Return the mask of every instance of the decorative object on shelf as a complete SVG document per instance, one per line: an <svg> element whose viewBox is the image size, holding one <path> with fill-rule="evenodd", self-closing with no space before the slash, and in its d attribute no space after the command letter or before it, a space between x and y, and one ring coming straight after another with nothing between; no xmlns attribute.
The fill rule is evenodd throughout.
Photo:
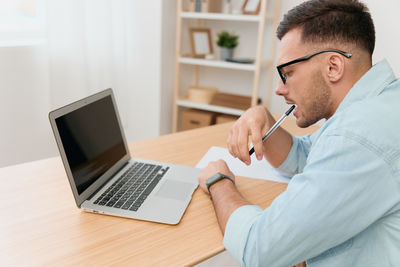
<svg viewBox="0 0 400 267"><path fill-rule="evenodd" d="M223 13L228 14L232 14L232 0L224 0Z"/></svg>
<svg viewBox="0 0 400 267"><path fill-rule="evenodd" d="M234 49L238 44L238 40L239 36L234 34L232 34L226 31L221 31L218 35L217 45L221 48L221 60L224 60L232 58Z"/></svg>
<svg viewBox="0 0 400 267"><path fill-rule="evenodd" d="M232 14L238 15L242 14L242 10L243 0L241 1L237 1L231 0L232 2Z"/></svg>
<svg viewBox="0 0 400 267"><path fill-rule="evenodd" d="M249 14L256 15L259 13L260 9L261 1L259 0L245 0L243 5L242 8L242 13L245 14Z"/></svg>
<svg viewBox="0 0 400 267"><path fill-rule="evenodd" d="M193 57L200 58L205 58L207 54L212 54L213 52L213 47L212 45L210 29L206 28L189 28L189 33L191 44L191 48Z"/></svg>
<svg viewBox="0 0 400 267"><path fill-rule="evenodd" d="M189 88L188 93L188 100L199 103L210 104L218 90L217 88L209 86L193 86Z"/></svg>
<svg viewBox="0 0 400 267"><path fill-rule="evenodd" d="M214 54L207 54L205 57L205 59L210 60L214 60L215 59Z"/></svg>
<svg viewBox="0 0 400 267"><path fill-rule="evenodd" d="M220 13L222 10L222 0L189 0L189 11L192 12Z"/></svg>
<svg viewBox="0 0 400 267"><path fill-rule="evenodd" d="M201 12L201 0L192 0L190 1L194 2L194 11L197 12Z"/></svg>
<svg viewBox="0 0 400 267"><path fill-rule="evenodd" d="M201 12L212 13L218 13L222 12L222 0L201 0Z"/></svg>

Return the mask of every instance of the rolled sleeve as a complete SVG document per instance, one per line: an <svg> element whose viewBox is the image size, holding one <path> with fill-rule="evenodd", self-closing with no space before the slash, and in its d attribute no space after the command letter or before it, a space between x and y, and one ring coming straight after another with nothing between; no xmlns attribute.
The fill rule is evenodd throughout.
<svg viewBox="0 0 400 267"><path fill-rule="evenodd" d="M298 173L302 172L306 164L307 159L312 143L312 135L308 135L301 137L297 137L292 135L292 146L290 152L285 160L276 170L287 175L292 176Z"/></svg>
<svg viewBox="0 0 400 267"><path fill-rule="evenodd" d="M231 215L228 221L225 229L225 233L223 242L224 246L238 262L242 265L244 265L243 259L245 248L251 227L253 223L264 211L259 207L254 205L247 205L237 208Z"/></svg>

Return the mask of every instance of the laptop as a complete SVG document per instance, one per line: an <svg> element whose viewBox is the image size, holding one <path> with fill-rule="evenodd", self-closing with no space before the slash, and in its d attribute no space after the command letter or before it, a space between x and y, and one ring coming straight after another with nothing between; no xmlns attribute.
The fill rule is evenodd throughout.
<svg viewBox="0 0 400 267"><path fill-rule="evenodd" d="M112 89L108 89L60 108L49 113L49 118L55 138L77 206L85 211L90 212L169 224L178 224L191 200L193 193L198 185L197 178L200 172L197 168L133 158L130 155L121 123ZM139 132L140 127L136 127Z"/></svg>

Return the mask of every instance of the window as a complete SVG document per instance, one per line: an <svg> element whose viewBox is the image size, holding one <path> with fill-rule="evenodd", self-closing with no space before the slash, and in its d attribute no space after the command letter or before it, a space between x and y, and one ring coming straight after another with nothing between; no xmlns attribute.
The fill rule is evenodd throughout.
<svg viewBox="0 0 400 267"><path fill-rule="evenodd" d="M44 40L45 27L44 26L44 0L0 0L0 45L15 45L36 42Z"/></svg>

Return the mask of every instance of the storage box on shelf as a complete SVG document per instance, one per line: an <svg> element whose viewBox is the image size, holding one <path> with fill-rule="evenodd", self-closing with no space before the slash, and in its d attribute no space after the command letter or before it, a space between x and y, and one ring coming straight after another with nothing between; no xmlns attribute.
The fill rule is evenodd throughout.
<svg viewBox="0 0 400 267"><path fill-rule="evenodd" d="M198 128L204 127L212 125L236 121L240 116L235 116L206 111L194 109L185 109L181 111L181 119L180 130L183 131Z"/></svg>
<svg viewBox="0 0 400 267"><path fill-rule="evenodd" d="M211 103L215 95L217 94L218 90L217 88L209 86L193 86L189 88L188 93L188 100L194 102L207 104Z"/></svg>
<svg viewBox="0 0 400 267"><path fill-rule="evenodd" d="M181 131L182 131L203 127L208 126L214 124L216 115L215 113L200 110L190 109L186 109L181 111Z"/></svg>
<svg viewBox="0 0 400 267"><path fill-rule="evenodd" d="M175 76L174 104L173 109L173 131L178 131L178 118L181 114L181 122L184 111L189 108L214 112L227 115L239 116L248 108L257 104L261 103L259 96L260 78L261 75L266 75L267 79L267 92L263 103L268 106L272 87L273 57L275 53L275 36L272 36L269 41L265 36L265 25L268 23L274 33L278 21L280 0L260 0L260 9L254 14L235 14L209 13L221 8L219 0L202 0L203 8L199 7L199 1L193 0L178 0L177 20ZM254 28L256 33L256 40L249 38L239 41L249 45L255 44L255 48L251 50L255 52L254 62L245 64L233 62L228 62L215 59L206 58L195 58L182 51L182 43L190 41L182 38L183 24L193 23L197 23L197 27L203 27L203 22L207 22L212 29L212 25L218 21L236 22L228 24L234 27L235 23L239 23L245 27ZM252 83L246 86L252 90L242 93L247 96L245 105L243 101L234 102L243 95L235 98L233 94L223 93L217 93L211 102L203 101L191 101L188 96L189 86L181 88L181 68L188 68L188 66L192 66L194 77L193 87L199 86L202 82L199 77L199 68L217 68L226 70L227 76L230 70L251 72L252 76ZM269 58L263 58L263 49L269 48ZM215 1L219 3L217 9L209 5ZM188 1L185 6L189 8L184 11L183 7L184 1ZM225 88L218 88L224 91L230 90ZM221 80L229 78L221 76Z"/></svg>

